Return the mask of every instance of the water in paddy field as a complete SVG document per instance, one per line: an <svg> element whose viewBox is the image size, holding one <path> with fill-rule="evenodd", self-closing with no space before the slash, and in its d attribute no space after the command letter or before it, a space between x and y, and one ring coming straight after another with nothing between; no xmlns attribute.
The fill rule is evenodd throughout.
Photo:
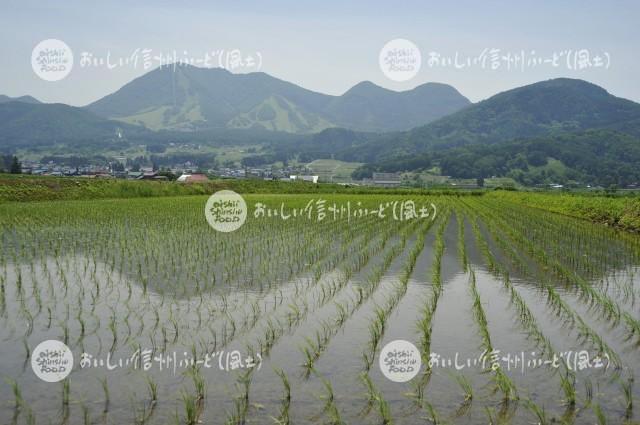
<svg viewBox="0 0 640 425"><path fill-rule="evenodd" d="M640 366L640 270L640 240L636 237L571 219L482 200L435 199L441 211L435 222L381 222L373 218L348 223L291 221L251 222L229 236L214 232L201 217L201 198L182 200L98 201L83 218L83 203L68 203L66 211L46 214L16 205L1 222L0 363L0 419L1 423L149 423L288 423L411 424L429 422L465 424L563 422L570 423L633 423L638 420L640 386L630 379ZM51 339L65 342L73 352L74 366L66 380L45 383L32 371L32 352L40 342ZM379 368L380 350L394 339L412 342L421 352L423 363L418 375L408 382L393 382ZM117 215L118 207L127 205L127 214Z"/></svg>

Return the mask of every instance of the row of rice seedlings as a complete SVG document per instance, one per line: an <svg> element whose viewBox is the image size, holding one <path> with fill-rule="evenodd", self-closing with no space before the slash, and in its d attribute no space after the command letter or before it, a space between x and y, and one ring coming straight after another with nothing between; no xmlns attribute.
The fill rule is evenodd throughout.
<svg viewBox="0 0 640 425"><path fill-rule="evenodd" d="M322 383L324 391L319 397L325 402L322 409L322 413L326 419L326 423L330 425L342 425L345 423L342 419L338 408L336 402L334 391L330 381L322 376L318 375L318 376Z"/></svg>
<svg viewBox="0 0 640 425"><path fill-rule="evenodd" d="M335 321L338 326L334 328L334 333L343 326L347 319L352 316L361 305L370 298L377 288L383 277L385 272L390 266L394 258L401 254L404 249L408 236L413 230L417 222L405 228L401 231L400 240L384 257L382 262L372 271L367 279L367 284L365 287L359 286L353 291L355 298L345 306L339 303L336 303L338 313ZM410 275L405 273L406 277L404 284L405 288L400 287L393 297L388 300L386 311L377 307L375 309L377 318L370 326L370 332L374 342L369 344L369 351L364 353L365 367L368 370L375 355L375 350L383 334L387 316L389 315L394 305L398 303L402 292L406 290L406 284ZM430 226L429 222L422 230L422 236L419 236L416 244L416 248L424 244L424 234ZM410 255L411 269L417 258L417 252Z"/></svg>
<svg viewBox="0 0 640 425"><path fill-rule="evenodd" d="M632 310L635 306L635 302L636 296L635 289L633 285L633 277L634 273L633 269L633 265L625 265L623 269L609 271L603 275L599 279L592 279L588 281L592 283L597 280L602 291L610 295L620 306L628 305Z"/></svg>
<svg viewBox="0 0 640 425"><path fill-rule="evenodd" d="M352 303L345 303L335 302L337 314L333 323L329 321L323 321L320 329L316 330L315 339L306 338L306 344L301 349L306 359L304 363L307 375L313 370L314 363L320 355L325 349L331 337L346 321L347 317L351 315L361 304L366 297L370 295L373 291L354 290L354 293L358 295ZM412 224L404 229L399 243L392 249L388 253L382 263L382 270L385 270L391 263L391 259L396 256L401 252L406 240L408 234L415 225ZM393 233L389 231L383 240L380 248L384 246L389 236ZM285 420L287 415L280 415L280 420ZM336 409L331 409L332 414L335 418ZM274 330L275 340L280 336ZM367 262L360 262L361 266ZM382 273L378 274L381 278Z"/></svg>
<svg viewBox="0 0 640 425"><path fill-rule="evenodd" d="M377 388L371 379L367 372L362 372L360 376L363 383L366 389L367 409L362 413L364 414L368 413L374 406L376 406L382 425L389 425L393 424L393 419L390 407L383 395Z"/></svg>
<svg viewBox="0 0 640 425"><path fill-rule="evenodd" d="M535 255L545 266L550 267L554 274L568 284L579 290L584 297L589 306L597 306L601 314L604 319L610 321L615 327L620 321L624 322L627 329L627 341L636 338L638 343L640 343L640 321L634 318L627 312L622 312L618 304L609 297L605 292L600 289L596 289L592 286L584 279L561 264L557 259L561 254L550 257L543 248L536 246L531 242L531 247ZM570 249L565 251L571 252L575 250ZM548 223L553 220L547 220Z"/></svg>
<svg viewBox="0 0 640 425"><path fill-rule="evenodd" d="M621 320L627 328L626 342L634 339L640 344L640 321L634 318L627 312L623 312L618 304L605 293L601 290L597 290L582 278L572 273L561 265L556 260L551 260L552 268L563 275L568 281L576 285L581 292L587 298L587 302L591 305L599 307L603 318L616 326Z"/></svg>
<svg viewBox="0 0 640 425"><path fill-rule="evenodd" d="M352 274L358 271L366 265L372 254L363 254L368 248L366 244L351 262L347 261L344 268L347 271L341 275L338 281L330 281L319 285L320 292L324 294L315 304L313 308L307 309L307 313L315 310L321 307L334 298L339 291L344 288ZM306 338L306 345L302 346L301 350L305 358L304 365L307 377L315 362L326 348L330 339L339 329L329 322L321 322L321 329L316 330L315 339ZM281 326L277 328L274 326L269 325L265 334L265 338L258 339L258 344L263 355L267 355L277 340L285 333L285 329ZM353 313L354 309L348 309L341 304L336 303L338 314L335 320L343 325L347 318L344 310L350 310L349 315ZM390 231L384 238L382 243L375 245L373 249L380 249L385 245L384 241L391 235ZM290 310L285 314L285 318L290 318ZM279 318L274 320L279 324L282 322ZM287 329L291 332L292 328L289 326ZM411 229L410 225L405 229ZM267 323L273 323L268 320Z"/></svg>
<svg viewBox="0 0 640 425"><path fill-rule="evenodd" d="M518 224L525 221L530 225L525 230L531 239L544 243L545 250L555 257L562 258L566 265L576 270L580 270L592 276L605 273L610 267L621 265L631 251L627 249L621 241L618 234L601 226L595 226L581 221L542 211L525 210L502 202L499 207L503 214L507 214ZM589 252L590 256L583 256L583 252Z"/></svg>
<svg viewBox="0 0 640 425"><path fill-rule="evenodd" d="M420 378L414 385L413 397L417 399L418 404L422 404L422 395L431 375L431 370L428 366L431 348L432 321L436 311L439 299L443 291L443 285L441 273L441 266L445 248L444 237L444 233L449 222L449 217L448 210L444 210L444 214L440 220L435 236L434 245L434 256L431 268L431 295L426 297L422 305L420 319L415 323L420 336L419 344L422 357L422 363L426 365L425 371Z"/></svg>
<svg viewBox="0 0 640 425"><path fill-rule="evenodd" d="M480 296L477 290L475 272L470 267L469 271L470 277L470 290L473 301L472 310L482 341L482 345L485 349L487 354L494 351L491 340L487 319L481 301ZM502 401L506 406L511 401L518 400L519 398L516 386L500 367L493 369L494 375L494 380L496 387L503 395Z"/></svg>
<svg viewBox="0 0 640 425"><path fill-rule="evenodd" d="M268 294L264 293L252 302L248 302L248 300L241 304L243 306L248 304L251 308L249 315L245 314L241 333L247 332L255 326L262 313L260 305L258 301L266 298ZM322 244L316 246L319 252L323 252L323 256L318 258L318 262L313 275L318 276L322 271L323 264L328 261L324 255L328 254L327 248L331 245L331 241L325 239ZM222 313L230 313L228 309L225 295L223 294L221 297L223 301L223 308L219 311ZM300 291L300 284L297 280L294 284L294 289L297 295ZM307 267L311 267L312 263L307 263ZM307 285L312 284L312 282L308 282ZM273 304L276 305L275 301Z"/></svg>
<svg viewBox="0 0 640 425"><path fill-rule="evenodd" d="M306 337L307 344L301 348L305 359L303 365L305 369L305 376L309 376L310 371L313 369L315 363L325 350L332 336L344 325L347 320L373 292L378 285L384 273L391 264L391 259L400 254L405 246L409 232L415 227L413 225L405 228L402 234L400 242L392 249L388 253L381 265L375 272L376 281L369 281L369 286L370 290L355 292L361 295L354 303L345 305L337 302L335 303L337 314L333 323L321 321L321 330L316 330L316 337L314 341ZM377 335L376 347L383 333L385 317L389 314L377 309L378 314L376 315L377 320L372 323L370 329L373 336ZM370 352L375 353L375 348ZM346 275L350 276L351 272ZM413 260L415 264L415 257Z"/></svg>
<svg viewBox="0 0 640 425"><path fill-rule="evenodd" d="M257 312L256 306L255 302L252 306L253 310L250 315L248 319L245 315L241 332L242 333L246 332L253 328L257 322L260 315ZM298 294L300 291L298 284L296 283L295 290ZM314 275L317 277L320 273L317 271L320 269L315 269L317 270ZM229 342L227 338L227 341L223 341L222 346ZM274 308L277 304L277 302L273 302Z"/></svg>
<svg viewBox="0 0 640 425"><path fill-rule="evenodd" d="M617 368L621 367L621 361L619 355L607 345L600 335L587 325L584 321L562 298L551 284L543 276L531 276L535 278L539 277L538 280L543 287L547 294L547 302L552 310L568 324L573 328L577 328L580 339L584 342L590 342L599 352L608 356L612 364ZM523 248L528 252L534 252L534 248L530 247L530 241L521 234L513 229L508 223L504 222L495 215L489 216L485 215L485 222L497 221L497 227L510 238L508 242L498 242L501 244L515 244ZM494 231L494 235L498 241L502 238ZM519 265L524 265L524 261L519 261ZM490 228L496 229L496 226ZM476 208L481 209L478 205Z"/></svg>
<svg viewBox="0 0 640 425"><path fill-rule="evenodd" d="M245 263L245 258L234 255L233 261L224 261L225 266L230 269L229 276L233 277L232 273L236 272L239 268L235 266L233 262L242 263L237 265L244 266L244 270L252 274L256 268L254 263L252 263L252 258L262 258L262 263L275 266L281 269L282 260L285 259L287 263L294 265L304 264L304 262L298 261L303 252L310 255L305 255L306 258L315 258L315 252L304 252L313 248L314 250L318 247L311 244L305 244L297 247L298 249L292 251L289 247L299 245L296 241L300 241L300 234L308 236L317 230L305 228L300 224L296 224L292 226L287 224L286 235L292 229L294 229L294 238L288 241L284 239L278 241L276 246L272 246L266 251L262 250L261 244L250 244L250 251L259 246L262 251L259 253L248 251L248 257ZM263 237L259 242L270 240ZM277 259L279 261L269 261L269 258ZM261 278L266 277L262 274ZM318 227L322 228L322 224ZM278 238L280 234L276 234ZM311 238L307 237L307 241Z"/></svg>
<svg viewBox="0 0 640 425"><path fill-rule="evenodd" d="M310 372L314 369L315 362L326 349L333 334L334 330L329 322L324 320L320 322L320 329L316 329L315 334L315 338L305 337L305 344L300 349L304 356L303 366L305 370L305 377L308 377Z"/></svg>
<svg viewBox="0 0 640 425"><path fill-rule="evenodd" d="M316 331L315 339L305 338L306 344L300 348L305 358L304 364L305 369L305 375L308 376L309 371L311 371L315 362L324 351L331 337L340 327L335 327L329 322L323 321L320 329ZM355 256L355 259L345 263L345 268L347 272L342 274L339 282L331 281L320 285L320 290L325 293L324 297L320 298L321 302L316 304L313 309L308 309L307 312L315 310L328 302L335 296L339 289L344 288L348 280L348 276L363 267L371 256L371 254L365 255L361 254ZM264 338L259 338L258 343L260 350L263 355L267 355L277 340L284 334L285 328L281 325L282 321L278 318L273 321L267 319L268 326ZM337 307L338 311L336 322L341 322L343 325L346 320L344 310L349 310L349 316L358 307L354 306L354 308L341 308ZM381 243L375 245L374 250L378 250L383 248L387 239L394 233L388 230L383 238ZM416 224L411 224L405 226L401 233L405 235L399 245L403 245L407 234ZM290 307L284 318L290 317ZM399 254L399 250L392 250L393 255ZM365 252L366 246L362 248L361 252ZM386 261L387 268L391 261ZM337 303L336 306L342 306L342 304Z"/></svg>
<svg viewBox="0 0 640 425"><path fill-rule="evenodd" d="M321 307L331 300L346 284L350 275L358 270L366 264L371 256L384 245L384 239L371 246L369 244L373 237L373 233L369 231L369 236L365 237L360 243L360 248L346 246L342 248L342 264L331 264L336 267L341 267L344 271L337 280L333 279L317 285L318 291L311 294L314 298L314 306L310 308L307 301L308 295L300 301L293 300L287 307L285 318L289 326L289 332L296 325L310 312ZM316 274L313 279L317 282L320 278L320 274ZM298 305L299 301L302 305L302 308ZM385 238L390 237L387 234ZM354 257L354 252L357 253Z"/></svg>
<svg viewBox="0 0 640 425"><path fill-rule="evenodd" d="M217 333L212 331L212 335L214 340L212 351L225 346L238 335L236 322L230 314L227 314L223 324L222 332ZM249 313L250 317L245 317L242 325L241 326L240 333L244 333L254 327L258 320L264 313L261 309L256 300L251 305L253 310ZM275 341L276 332L274 332L275 326L270 325L268 335L272 337L271 340ZM299 288L298 283L296 283L296 293L302 292ZM197 313L199 318L201 316L200 309L201 303L198 307ZM273 303L274 309L278 304L278 300ZM171 322L174 323L174 331L177 330L177 326L174 321ZM174 312L171 309L171 314ZM158 316L156 312L156 319Z"/></svg>
<svg viewBox="0 0 640 425"><path fill-rule="evenodd" d="M457 239L458 255L460 260L463 272L467 273L468 264L468 260L465 247L466 243L465 238L465 217L460 211L456 211L455 215L458 228Z"/></svg>
<svg viewBox="0 0 640 425"><path fill-rule="evenodd" d="M229 425L241 425L246 423L246 421L250 405L249 400L250 387L253 373L255 369L248 369L244 372L239 374L238 380L236 386L239 391L238 395L234 400L234 410L228 413L225 423Z"/></svg>
<svg viewBox="0 0 640 425"><path fill-rule="evenodd" d="M555 351L549 339L544 334L537 324L535 317L528 307L523 299L512 284L510 280L508 271L500 264L495 259L486 241L483 237L476 217L471 217L472 228L476 243L479 247L488 264L492 265L494 274L502 279L505 289L509 292L510 304L516 309L521 327L526 331L529 338L533 339L536 344L549 359L553 358ZM575 394L572 392L567 392L567 402L572 405L575 404ZM574 374L565 367L564 373L570 376ZM491 227L491 224L487 224L487 228ZM504 241L498 241L499 245ZM576 377L573 377L574 382Z"/></svg>
<svg viewBox="0 0 640 425"><path fill-rule="evenodd" d="M502 266L498 265L498 270L502 275L503 281L506 288L509 291L511 304L517 309L522 327L542 350L542 354L546 356L548 359L552 359L555 351L549 339L545 336L536 323L535 317L531 312L522 298L518 293L510 282L508 273ZM569 370L565 362L561 360L561 369L559 375L562 390L565 395L564 403L571 409L575 408L577 400L575 384L576 380L575 372ZM475 218L473 221L473 227L477 243L481 246L481 250L486 257L493 257L486 243L482 238ZM509 253L509 248L504 246L504 241L496 239L499 245ZM487 226L489 230L495 232L496 230L491 222L487 222Z"/></svg>
<svg viewBox="0 0 640 425"><path fill-rule="evenodd" d="M114 333L114 343L112 346L112 351L114 351L116 347L115 341L116 342L117 341L117 337L116 330L115 320L113 320L110 327L112 330L113 335ZM81 328L85 327L83 323L82 322L83 320L81 316L79 316L79 320L81 321ZM174 329L177 329L177 326L174 325ZM126 318L124 322L127 322ZM83 332L81 332L81 335L83 335ZM126 327L129 328L129 326ZM142 328L143 327L139 328L142 329ZM97 330L97 325L96 328ZM128 334L127 337L128 339Z"/></svg>
<svg viewBox="0 0 640 425"><path fill-rule="evenodd" d="M148 258L150 258L149 255L149 253L145 251L144 254L145 259ZM139 272L141 268L139 266L136 271ZM147 247L143 246L140 248L144 249ZM153 257L151 257L152 261L153 259ZM159 244L157 245L161 245L163 244ZM156 259L158 258L157 256ZM156 265L157 267L157 264Z"/></svg>
<svg viewBox="0 0 640 425"><path fill-rule="evenodd" d="M569 318L572 323L576 322L582 336L599 346L602 351L610 350L598 335L589 328L580 317L569 308L559 296L553 287L547 284L546 289L549 295L548 300L551 304L556 312ZM569 409L568 414L570 415L575 408L577 397L575 385L576 381L575 372L570 371L563 360L561 363L562 368L559 372L561 382L560 385L565 395L565 403ZM491 219L487 219L486 222L488 228L500 246L513 258L517 258L511 245L506 244L504 240L498 236L499 232L498 228L494 225ZM543 411L535 405L530 402L526 406L535 413L538 418L546 418ZM592 395L587 385L585 407L589 406ZM611 357L614 364L620 364L620 360L614 352L615 357ZM628 400L627 394L628 384L626 388L623 382L623 394L625 394L625 399ZM524 265L523 261L518 259L513 261L521 265ZM553 348L547 343L549 352L553 352ZM529 273L526 266L522 268ZM518 298L516 296L516 305L521 304L517 302ZM504 229L508 227L500 227Z"/></svg>
<svg viewBox="0 0 640 425"><path fill-rule="evenodd" d="M368 371L373 361L386 327L387 322L389 317L406 293L409 280L414 269L417 260L420 254L424 250L426 236L432 226L433 221L426 221L420 228L415 243L410 251L401 271L399 280L396 284L383 305L374 307L374 316L369 321L369 329L370 337L367 349L363 354L365 366L365 370Z"/></svg>

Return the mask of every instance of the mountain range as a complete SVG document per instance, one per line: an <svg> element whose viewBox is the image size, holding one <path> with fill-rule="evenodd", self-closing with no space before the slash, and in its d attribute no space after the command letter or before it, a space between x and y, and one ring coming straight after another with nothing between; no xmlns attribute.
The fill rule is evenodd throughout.
<svg viewBox="0 0 640 425"><path fill-rule="evenodd" d="M568 132L575 132L591 129L605 129L616 130L640 137L640 104L611 95L603 88L583 80L559 78L540 82L506 91L427 124L378 142L378 146L369 146L366 159L370 161L387 159L392 156L411 155L427 151L476 144L494 144L517 139L550 136Z"/></svg>
<svg viewBox="0 0 640 425"><path fill-rule="evenodd" d="M217 128L238 129L254 128L293 133L314 133L330 127L340 127L365 131L385 131L406 130L427 123L456 111L471 103L453 87L443 84L427 83L408 91L397 92L382 88L370 82L359 83L341 96L332 96L311 91L263 73L234 74L223 69L200 68L187 65L158 68L130 82L114 93L89 105L85 108L99 116L145 127L154 130L193 130Z"/></svg>
<svg viewBox="0 0 640 425"><path fill-rule="evenodd" d="M325 158L367 163L356 174L362 178L374 171L405 171L437 168L444 174L455 176L515 175L523 181L534 182L560 173L587 181L640 181L640 156L640 104L614 96L601 87L582 80L561 78L544 81L505 91L473 105L450 85L427 83L405 92L390 91L368 82L359 83L339 97L317 93L262 73L233 74L224 70L179 66L154 70L124 86L118 91L82 108L59 104L44 104L28 96L17 98L0 97L0 151L11 152L19 148L68 144L70 152L83 146L85 152L99 152L107 147L121 151L131 145L146 145L158 153L170 142L208 144L249 144L262 146L250 163L267 165L274 157L280 160L297 159L302 162ZM601 165L607 163L604 175ZM544 168L553 163L553 170Z"/></svg>

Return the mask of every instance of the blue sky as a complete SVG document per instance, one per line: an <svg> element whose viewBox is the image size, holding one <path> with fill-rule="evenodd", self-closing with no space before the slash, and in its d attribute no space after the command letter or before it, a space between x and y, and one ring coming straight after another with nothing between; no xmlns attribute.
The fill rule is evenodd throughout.
<svg viewBox="0 0 640 425"><path fill-rule="evenodd" d="M615 95L640 101L640 60L638 53L640 1L470 1L440 2L418 1L237 1L122 1L92 2L71 0L56 2L8 0L4 2L0 22L2 66L0 70L0 93L12 96L29 94L45 101L84 105L114 91L134 78L147 72L141 66L103 67L80 67L80 52L89 52L104 59L109 52L113 60L128 57L137 49L150 49L154 54L187 51L185 57L202 58L207 51L227 53L237 49L244 55L262 56L261 71L316 91L338 95L364 79L394 90L407 90L423 83L433 81L451 84L474 102L499 92L537 81L561 76L584 79L602 86ZM501 56L525 52L527 56L548 59L556 53L586 49L591 56L609 54L609 67L591 67L580 70L545 65L510 71L503 66L497 70L472 66L459 69L452 66L428 67L425 62L430 51L452 59L457 54L460 61L478 56L484 49L499 49ZM386 42L396 38L408 38L420 48L423 58L423 67L414 79L400 84L387 79L378 66L378 53ZM50 38L64 40L74 52L75 66L67 79L54 83L41 80L31 71L30 52L39 41ZM240 67L237 72L252 71Z"/></svg>

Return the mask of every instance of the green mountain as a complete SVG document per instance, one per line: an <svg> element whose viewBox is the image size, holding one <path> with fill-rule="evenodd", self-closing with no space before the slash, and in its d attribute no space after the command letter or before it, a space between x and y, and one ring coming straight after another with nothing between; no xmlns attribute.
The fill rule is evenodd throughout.
<svg viewBox="0 0 640 425"><path fill-rule="evenodd" d="M132 81L116 92L86 106L88 110L103 117L141 125L150 129L191 130L218 128L234 128L241 129L256 128L294 133L315 133L330 127L340 127L369 131L405 130L434 120L467 106L470 102L453 88L442 84L426 84L405 92L396 92L384 89L369 82L360 83L341 96L331 96L311 91L262 73L234 74L222 69L200 68L182 65L158 68Z"/></svg>
<svg viewBox="0 0 640 425"><path fill-rule="evenodd" d="M575 131L593 128L614 127L625 122L640 118L640 104L611 95L605 89L582 80L561 78L536 83L504 92L430 124L415 129L410 132L407 139L407 144L415 147L436 146L457 146L472 143L496 143L517 138L532 137L570 131Z"/></svg>
<svg viewBox="0 0 640 425"><path fill-rule="evenodd" d="M375 131L380 132L405 130L428 123L446 115L453 113L469 105L469 101L459 94L457 90L448 85L436 83L426 83L408 91L398 92L382 88L370 82L366 81L356 85L341 96L333 98L326 107L323 113L330 121L341 127L364 131Z"/></svg>
<svg viewBox="0 0 640 425"><path fill-rule="evenodd" d="M640 182L640 159L640 104L613 96L602 88L584 81L563 78L541 82L501 93L427 125L391 136L354 145L345 144L345 148L331 154L338 159L347 159L369 163L356 172L357 177L366 177L374 171L399 171L438 168L442 174L454 177L471 178L498 176L508 176L529 185L547 182L564 182L572 180L608 185L613 184L625 185Z"/></svg>
<svg viewBox="0 0 640 425"><path fill-rule="evenodd" d="M129 134L138 134L141 130L137 127L126 125L122 123L104 119L84 109L61 104L51 104L29 103L18 101L0 103L0 147L4 148L40 145L50 145L58 143L90 143L122 138Z"/></svg>
<svg viewBox="0 0 640 425"><path fill-rule="evenodd" d="M494 144L517 139L550 136L596 128L615 130L638 136L640 129L640 104L613 96L599 86L580 80L561 78L537 83L504 92L423 126L401 133L386 140L379 140L361 148L367 152L362 159L372 162L386 160L390 158L423 153L429 151L473 144Z"/></svg>

